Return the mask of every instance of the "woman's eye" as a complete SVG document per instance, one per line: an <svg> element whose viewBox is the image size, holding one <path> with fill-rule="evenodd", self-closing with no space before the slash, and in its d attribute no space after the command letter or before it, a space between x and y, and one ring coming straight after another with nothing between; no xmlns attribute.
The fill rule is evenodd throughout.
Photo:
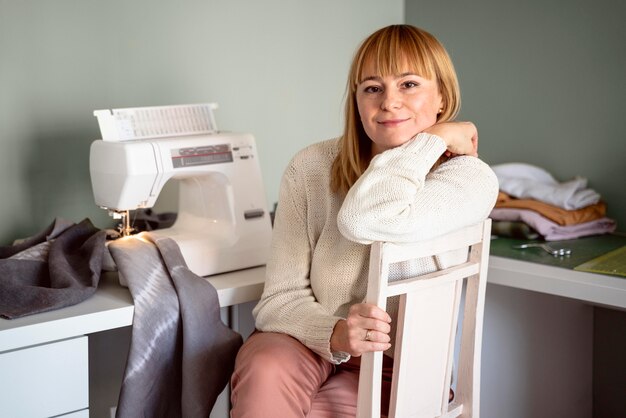
<svg viewBox="0 0 626 418"><path fill-rule="evenodd" d="M366 93L377 93L381 91L381 88L378 86L373 85L365 87L363 91Z"/></svg>
<svg viewBox="0 0 626 418"><path fill-rule="evenodd" d="M406 88L411 88L418 87L419 85L417 82L413 81L407 81L403 83L403 87Z"/></svg>

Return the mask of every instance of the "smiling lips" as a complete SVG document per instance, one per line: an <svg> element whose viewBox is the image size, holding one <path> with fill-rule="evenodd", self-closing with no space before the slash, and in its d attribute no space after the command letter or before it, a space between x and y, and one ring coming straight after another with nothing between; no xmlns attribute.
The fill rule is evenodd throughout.
<svg viewBox="0 0 626 418"><path fill-rule="evenodd" d="M380 125L382 125L386 127L394 127L399 125L404 122L408 120L408 118L406 119L392 119L380 121L376 122Z"/></svg>

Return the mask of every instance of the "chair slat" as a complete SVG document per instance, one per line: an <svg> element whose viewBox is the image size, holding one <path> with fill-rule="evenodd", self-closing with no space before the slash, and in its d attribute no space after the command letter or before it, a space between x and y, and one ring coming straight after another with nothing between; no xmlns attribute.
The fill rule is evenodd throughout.
<svg viewBox="0 0 626 418"><path fill-rule="evenodd" d="M407 244L399 244L387 242L383 243L385 255L385 262L391 263L404 261L440 254L446 252L468 247L478 243L482 240L483 234L483 223L475 225L429 240Z"/></svg>
<svg viewBox="0 0 626 418"><path fill-rule="evenodd" d="M475 262L468 262L463 264L455 266L442 270L420 276L413 277L406 279L392 282L387 285L386 296L389 297L415 291L433 286L437 286L464 279L471 276L476 275L479 271L479 263Z"/></svg>
<svg viewBox="0 0 626 418"><path fill-rule="evenodd" d="M401 295L396 336L394 359L394 375L392 381L392 393L390 418L417 417L432 417L440 415L445 382L448 366L450 335L456 322L453 316L456 310L454 306L457 285L453 281L447 284ZM415 337L429 336L416 344ZM418 318L428 318L427 321L415 320ZM448 393L444 396L447 402Z"/></svg>

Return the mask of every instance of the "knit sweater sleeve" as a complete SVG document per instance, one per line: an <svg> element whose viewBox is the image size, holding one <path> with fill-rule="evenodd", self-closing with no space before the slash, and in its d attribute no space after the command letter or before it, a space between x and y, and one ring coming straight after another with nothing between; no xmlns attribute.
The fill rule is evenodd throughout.
<svg viewBox="0 0 626 418"><path fill-rule="evenodd" d="M272 240L271 251L266 270L266 279L261 299L253 311L257 329L267 332L278 332L290 335L327 360L334 363L341 363L350 357L344 353L332 353L330 347L330 337L336 323L340 318L332 315L316 300L310 282L310 271L314 242L311 238L307 217L307 207L306 186L301 180L297 162L292 161L282 178Z"/></svg>
<svg viewBox="0 0 626 418"><path fill-rule="evenodd" d="M373 158L368 168L350 189L339 212L337 221L340 232L348 239L364 244L369 244L375 241L408 242L426 240L481 221L487 218L496 201L498 190L497 178L489 166L476 157L464 156L455 157L443 163L431 172L431 168L446 149L445 141L434 135L422 133L404 145L386 151Z"/></svg>

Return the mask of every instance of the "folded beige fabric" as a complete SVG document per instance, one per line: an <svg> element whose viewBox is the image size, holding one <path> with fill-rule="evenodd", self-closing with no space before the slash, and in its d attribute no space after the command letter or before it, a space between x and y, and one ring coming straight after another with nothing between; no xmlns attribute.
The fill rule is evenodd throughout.
<svg viewBox="0 0 626 418"><path fill-rule="evenodd" d="M496 204L496 208L507 208L526 209L535 211L559 225L563 226L579 224L599 219L604 217L606 213L606 203L601 201L583 208L574 210L568 210L543 202L531 199L516 199L501 191L500 190Z"/></svg>

